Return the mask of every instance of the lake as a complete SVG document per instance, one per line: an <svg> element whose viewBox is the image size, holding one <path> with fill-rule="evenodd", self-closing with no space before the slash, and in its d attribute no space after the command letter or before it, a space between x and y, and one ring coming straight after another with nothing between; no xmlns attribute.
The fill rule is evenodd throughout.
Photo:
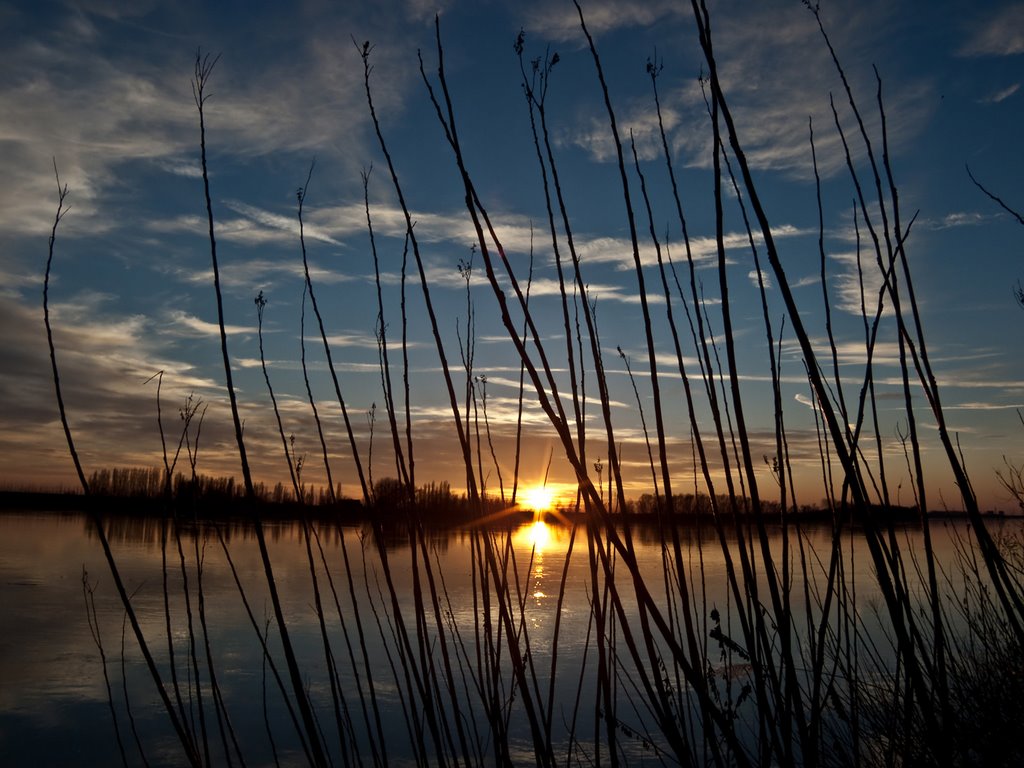
<svg viewBox="0 0 1024 768"><path fill-rule="evenodd" d="M556 762L589 762L607 741L605 707L614 701L619 751L633 762L658 763L671 749L645 699L643 676L631 674L625 647L647 642L628 577L595 580L586 530L538 522L505 529L428 531L412 539L403 528L375 533L370 527L316 525L309 540L298 522L268 522L264 524L267 550L300 677L330 761L335 765L434 762L437 756L464 753L488 762L534 763L535 728L548 729ZM178 765L187 762L123 609L91 517L76 513L0 513L0 753L3 765L120 765L120 741L129 764ZM157 518L120 517L107 525L117 566L174 708L198 741L205 730L213 764L226 764L225 745L234 765L308 764L306 743L254 528L246 523L182 525L177 537ZM722 696L732 698L737 719L753 704L743 693L744 656L728 638L739 637L722 548L710 527L681 530L680 551L687 568L704 661ZM846 592L856 594L863 626L860 642L885 646L888 630L871 564L859 534L844 534ZM661 536L652 528L637 528L631 537L639 570L655 604L679 627L675 573ZM969 541L966 521L955 518L931 524L938 562L954 564L959 542ZM830 527L813 526L790 538L793 563L829 552ZM793 585L793 626L800 628L815 610L798 578ZM679 702L690 696L686 677L668 665L664 680ZM904 552L921 551L921 529L908 526L897 531ZM517 686L521 679L543 708L532 716ZM597 683L603 669L614 669L611 700ZM809 567L814 582L823 583L825 564ZM769 546L781 557L781 535L775 527ZM321 607L317 610L308 552L312 557ZM603 618L603 629L595 622L594 589ZM221 706L212 704L211 665ZM681 715L691 736L702 726ZM663 639L649 646L670 658ZM266 658L273 659L282 682L278 684ZM505 616L493 596L505 595ZM609 661L615 648L626 661ZM321 616L331 652L326 654ZM509 627L518 640L508 644Z"/></svg>

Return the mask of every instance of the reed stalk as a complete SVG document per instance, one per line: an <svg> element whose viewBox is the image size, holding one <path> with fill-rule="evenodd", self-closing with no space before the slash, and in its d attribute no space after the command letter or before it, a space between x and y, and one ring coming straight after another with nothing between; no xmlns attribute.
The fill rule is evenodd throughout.
<svg viewBox="0 0 1024 768"><path fill-rule="evenodd" d="M83 564L82 575L82 586L89 632L100 656L104 685L107 696L107 700L116 741L123 765L128 766L127 754L123 741L114 702L113 693L108 670L108 662L103 643L95 600L95 586L89 581L88 572Z"/></svg>
<svg viewBox="0 0 1024 768"><path fill-rule="evenodd" d="M194 766L201 766L201 759L193 739L173 707L153 656L150 650L122 579L106 534L102 516L94 505L88 505L92 520L120 599L130 623L152 679L180 743L190 764ZM84 496L89 497L90 491L75 445L65 408L50 319L49 304L49 282L58 226L68 210L64 205L69 192L67 185L61 185L55 159L54 169L58 190L58 204L50 234L43 286L43 300L44 320L56 398L62 426L68 447Z"/></svg>
<svg viewBox="0 0 1024 768"><path fill-rule="evenodd" d="M365 479L352 425L335 366L323 319L313 287L304 236L303 210L315 165L314 161L310 166L305 184L297 190L297 216L299 224L299 235L306 290L318 324L328 367L345 426L353 459L362 491L363 503L370 504L372 489Z"/></svg>
<svg viewBox="0 0 1024 768"><path fill-rule="evenodd" d="M412 246L414 256L419 274L421 286L433 336L441 367L467 474L467 490L471 500L476 500L479 493L476 480L473 474L470 444L466 432L468 428L460 417L458 403L450 373L446 355L431 297L425 269L414 229L415 225L404 195L374 107L370 85L370 76L372 69L369 58L373 48L367 40L361 47L357 45L364 65L364 88L371 118L381 151L385 158L394 188L406 222L406 233Z"/></svg>
<svg viewBox="0 0 1024 768"><path fill-rule="evenodd" d="M381 286L379 261L369 202L369 180L372 167L362 173L365 211L367 226L374 266L374 272L378 309L376 329L383 392L386 412L390 429L397 472L407 491L410 502L414 500L415 489L408 472L397 423L387 339L387 324L385 320L383 296Z"/></svg>
<svg viewBox="0 0 1024 768"><path fill-rule="evenodd" d="M246 499L252 506L257 501L247 457L235 391L233 384L224 317L216 243L214 220L210 190L206 151L205 104L209 96L205 88L220 56L212 58L197 53L193 83L193 94L199 117L201 166L208 224L208 231L222 355L235 435L241 463ZM300 711L314 761L319 766L328 763L318 732L313 711L304 687L302 677L286 625L260 518L254 506L251 517L259 546L262 562L295 698Z"/></svg>

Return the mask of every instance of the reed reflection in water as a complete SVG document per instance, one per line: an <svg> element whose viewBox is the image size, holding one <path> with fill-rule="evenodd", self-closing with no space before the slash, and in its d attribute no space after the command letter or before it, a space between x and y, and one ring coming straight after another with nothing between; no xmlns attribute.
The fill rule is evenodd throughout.
<svg viewBox="0 0 1024 768"><path fill-rule="evenodd" d="M422 531L422 539L402 529L384 530L380 549L370 528L316 525L317 570L344 725L341 737L324 737L335 764L385 748L389 764L415 762L423 733L410 718L424 718L419 703L408 701L407 666L430 673L423 659L408 659L396 635L396 609L411 633L426 633L425 648L437 655L443 633L456 673L454 698L434 697L440 715L450 718L455 708L484 757L495 754L487 724L489 697L506 703L508 758L533 763L534 739L515 702L514 673L506 652L493 648L500 675L488 675L486 644L502 632L484 633L483 626L500 627L500 610L494 597L504 591L531 670L531 683L547 696L553 669L551 740L564 757L593 750L602 715L595 695L600 663L596 649L591 571L585 529L536 521L513 529ZM0 751L12 765L119 764L115 719L130 764L141 763L138 741L150 765L180 764L182 753L129 632L124 633L124 614L86 516L12 512L0 516L0 596L7 628L0 635ZM176 677L187 719L194 724L200 707L191 661L191 636L207 640L225 713L247 765L306 763L301 737L265 659L261 638L265 636L270 659L277 655L262 566L251 529L245 524L189 524L180 529L193 624L190 631L176 538L160 519L123 517L111 522L108 532L138 617L169 681ZM310 698L325 734L330 734L333 702L302 524L283 521L265 526L278 586ZM729 644L731 614L724 559L709 530L688 527L680 531L704 610L701 620L711 667L736 684L722 693L741 698L744 661ZM664 747L624 668L617 670L618 712L624 753L655 760ZM886 664L887 629L870 609L879 599L869 560L855 532L848 535L847 590L856 590L865 628L861 640L882 647L877 664ZM669 604L663 538L655 527L637 527L631 534L641 568L659 604ZM940 562L954 563L967 522L953 519L931 526ZM214 762L220 762L205 662L198 666ZM484 544L496 554L507 584L481 584L489 575L478 566ZM429 570L443 603L437 616L416 601ZM829 551L831 530L816 526L800 533L810 553ZM908 552L919 550L921 530L908 528L898 532ZM106 664L92 635L85 596L91 592L96 603L94 619ZM387 742L380 744L369 714L376 706ZM200 630L197 612L200 575L206 633ZM355 590L347 589L344 544L347 548ZM352 621L357 611L362 618L362 649ZM622 627L605 627L607 638L621 637ZM636 618L625 594L627 624ZM173 647L166 643L168 614ZM247 615L243 593L258 626ZM366 684L373 679L373 704Z"/></svg>

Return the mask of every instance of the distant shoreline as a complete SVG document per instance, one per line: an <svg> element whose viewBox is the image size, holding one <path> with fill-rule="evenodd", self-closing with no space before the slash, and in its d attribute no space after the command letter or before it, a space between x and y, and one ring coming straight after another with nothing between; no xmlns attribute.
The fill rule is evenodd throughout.
<svg viewBox="0 0 1024 768"><path fill-rule="evenodd" d="M26 511L44 513L85 513L95 506L102 513L139 517L163 516L168 509L162 499L136 496L98 495L88 497L77 491L32 491L0 490L0 513ZM304 505L293 501L257 501L261 519L280 521L299 521L304 518L322 522L357 524L379 521L394 522L410 519L406 510L371 510L355 499L343 498L333 503ZM248 504L244 498L201 499L193 505L188 514L204 520L236 520L250 516ZM470 525L481 521L472 515L446 510L438 514L424 514L421 519L427 524ZM818 524L832 521L828 511L823 509L803 510L790 514L789 521ZM918 514L913 508L891 508L885 518L904 525L918 522ZM538 516L530 509L510 509L501 516L503 522L520 524L529 522ZM583 519L585 514L562 510L542 512L542 517L550 522L559 519ZM982 513L985 518L994 521L1001 520L1024 519L1024 514L989 510ZM931 511L928 516L932 520L965 519L969 516L963 511ZM648 512L627 512L630 521L657 524L658 516ZM676 513L675 519L680 522L710 519L706 514ZM764 519L771 524L781 523L781 516L776 512L765 514ZM615 512L616 518L625 516Z"/></svg>

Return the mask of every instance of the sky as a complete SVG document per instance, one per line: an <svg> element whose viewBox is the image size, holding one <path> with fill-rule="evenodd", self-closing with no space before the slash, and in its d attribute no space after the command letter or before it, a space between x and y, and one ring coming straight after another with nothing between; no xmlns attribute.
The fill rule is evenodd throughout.
<svg viewBox="0 0 1024 768"><path fill-rule="evenodd" d="M388 352L404 431L401 297L405 223L367 108L360 48L369 42L374 105L412 216L440 336L461 398L466 378L459 347L472 337L478 390L476 423L495 445L479 450L488 494L511 491L520 365L486 278L458 171L419 69L438 87L434 16L439 15L445 67L466 165L520 282L535 264L530 306L564 394L569 381L554 253L515 39L523 31L525 65L557 55L545 101L550 139L598 332L628 497L652 490L643 426L654 429L651 378L626 208L600 83L574 5L560 0L410 0L274 2L42 1L0 4L0 283L0 487L75 487L75 476L59 421L43 325L42 282L60 183L69 189L54 251L49 302L68 417L86 473L113 466L162 466L157 393L170 451L176 445L186 398L206 405L196 468L210 475L239 475L220 347L199 153L199 121L191 84L197 50L219 58L207 84L205 108L208 166L229 349L250 462L259 483L287 482L287 467L260 361L256 297L262 291L264 356L283 424L310 484L323 483L323 464L302 374L303 264L298 235L297 190L304 187L305 241L313 286L362 463L375 480L396 475L379 366L377 289L364 200L363 174L378 258ZM947 0L925 3L822 0L821 18L845 70L876 150L882 142L875 69L881 78L888 144L904 225L914 218L906 248L944 410L983 508L1015 508L995 473L1024 461L1024 314L1012 291L1024 274L1024 227L972 183L967 171L1019 212L1024 206L1024 161L1018 136L1024 110L1024 3ZM833 99L858 171L867 175L864 151L838 74L811 12L796 0L719 1L709 3L719 72L802 319L831 378L818 238L819 218L809 128L821 187L825 280L845 397L855 400L866 368L852 183L829 101ZM689 2L587 0L581 6L599 54L627 158L676 490L694 490L690 424L666 318L666 304L628 137L631 132L651 201L655 230L688 283L682 236L662 153L647 62L656 62L662 112L708 322L727 370L712 178L712 133L701 87L702 59ZM420 279L409 253L406 286L408 375L417 484L445 481L462 490L465 473ZM736 196L728 194L724 210L725 268L743 409L755 457L775 455L769 356L754 263ZM765 288L780 360L785 420L799 503L816 504L825 496L813 403L803 360L772 276ZM914 502L900 435L907 427L891 313L885 314L875 360L880 434L895 502ZM329 441L332 472L347 496L360 496L354 464L311 305L305 304L305 351L310 383ZM562 447L527 382L521 479L565 490L573 484ZM960 500L919 385L913 390L931 508L960 508ZM590 356L586 357L588 462L607 456ZM683 353L690 375L699 375L695 343L683 325ZM698 428L710 435L707 399L698 387ZM872 312L880 279L870 269L865 277ZM771 497L772 473L758 464L762 496ZM463 266L470 263L471 330Z"/></svg>

